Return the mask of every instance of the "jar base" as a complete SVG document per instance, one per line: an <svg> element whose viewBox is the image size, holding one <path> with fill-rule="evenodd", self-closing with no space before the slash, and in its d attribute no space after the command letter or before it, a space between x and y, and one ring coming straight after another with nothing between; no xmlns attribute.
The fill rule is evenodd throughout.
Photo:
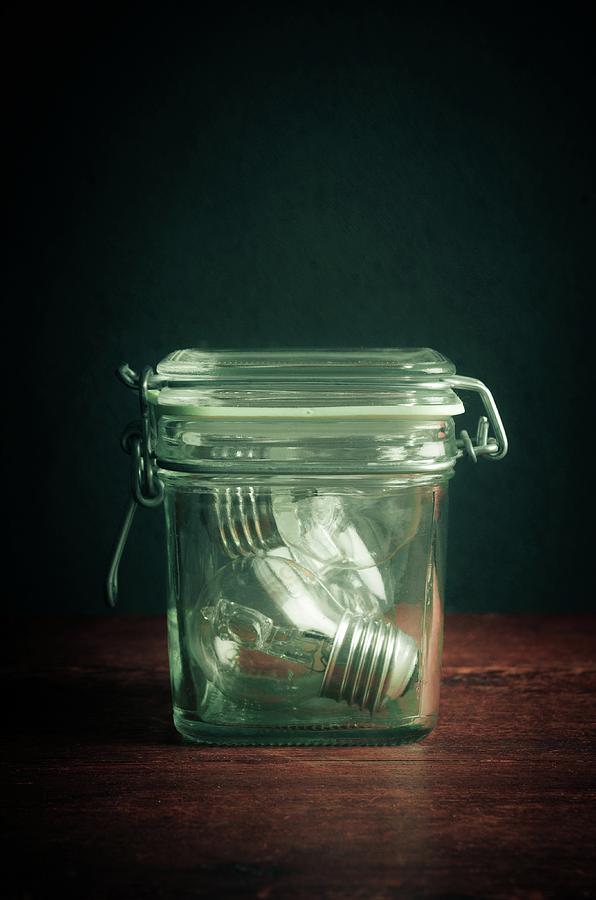
<svg viewBox="0 0 596 900"><path fill-rule="evenodd" d="M436 716L415 717L395 726L372 726L336 727L327 725L266 727L215 725L191 719L174 709L174 725L185 740L193 743L216 746L389 746L418 742L423 739L433 730L437 720Z"/></svg>

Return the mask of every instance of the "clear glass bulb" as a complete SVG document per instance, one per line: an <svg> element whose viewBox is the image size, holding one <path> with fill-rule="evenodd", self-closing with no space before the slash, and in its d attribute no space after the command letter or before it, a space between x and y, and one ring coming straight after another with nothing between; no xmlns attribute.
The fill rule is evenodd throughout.
<svg viewBox="0 0 596 900"><path fill-rule="evenodd" d="M273 494L271 502L276 525L283 542L289 546L296 547L325 563L336 562L361 570L378 566L392 558L396 552L412 540L420 523L421 511L421 495L415 487L398 493L381 496L348 496L328 494L315 494L299 497L287 492L279 491Z"/></svg>
<svg viewBox="0 0 596 900"><path fill-rule="evenodd" d="M237 560L224 567L206 587L199 601L192 630L193 654L206 676L230 699L267 705L280 702L299 703L315 697L325 697L374 712L389 699L397 699L406 689L418 660L415 640L379 616L356 615L346 610L315 574L287 556L288 550L281 548L265 556Z"/></svg>
<svg viewBox="0 0 596 900"><path fill-rule="evenodd" d="M235 558L254 556L284 546L289 548L294 559L320 577L334 594L343 594L346 608L351 608L349 597L362 594L354 611L360 611L365 596L370 603L367 610L370 614L387 611L391 605L390 563L399 550L408 545L417 532L421 521L421 497L417 487L405 489L396 494L359 496L319 494L314 490L260 489L250 486L235 486L218 490L212 495L207 520L212 533L228 557Z"/></svg>
<svg viewBox="0 0 596 900"><path fill-rule="evenodd" d="M312 496L297 501L285 494L275 494L271 501L277 529L285 545L290 548L295 559L315 572L328 583L341 581L346 571L357 572L356 576L352 575L351 586L363 587L373 600L369 612L381 611L387 608L387 599L384 581L372 555L355 526L350 522L344 505L339 497L332 495Z"/></svg>
<svg viewBox="0 0 596 900"><path fill-rule="evenodd" d="M285 491L273 494L271 504L277 532L296 560L317 574L349 610L352 597L367 596L371 602L368 613L385 612L391 608L394 593L393 576L395 571L394 556L407 547L421 526L422 508L420 492L416 488L403 490L399 495L375 496L312 495L298 498Z"/></svg>

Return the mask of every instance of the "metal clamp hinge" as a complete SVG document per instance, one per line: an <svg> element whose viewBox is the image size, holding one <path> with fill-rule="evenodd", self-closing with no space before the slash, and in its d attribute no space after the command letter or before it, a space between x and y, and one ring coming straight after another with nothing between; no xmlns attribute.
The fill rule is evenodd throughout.
<svg viewBox="0 0 596 900"><path fill-rule="evenodd" d="M461 430L457 441L457 445L461 452L461 456L467 455L474 463L481 457L495 461L503 459L508 450L508 441L500 415L494 399L489 389L479 380L465 376L444 377L443 381L456 389L474 391L480 395L487 415L480 416L478 423L475 443L471 438L467 430ZM489 434L491 426L495 436Z"/></svg>
<svg viewBox="0 0 596 900"><path fill-rule="evenodd" d="M149 381L154 371L149 367L144 368L139 377L126 363L118 368L118 375L125 385L138 390L141 416L141 420L129 423L122 434L121 441L122 448L131 458L131 490L132 498L123 521L113 555L106 583L106 602L111 607L116 606L118 595L118 577L119 567L135 513L138 506L150 508L158 506L164 501L164 484L158 477L154 454L151 448L151 427L147 394Z"/></svg>

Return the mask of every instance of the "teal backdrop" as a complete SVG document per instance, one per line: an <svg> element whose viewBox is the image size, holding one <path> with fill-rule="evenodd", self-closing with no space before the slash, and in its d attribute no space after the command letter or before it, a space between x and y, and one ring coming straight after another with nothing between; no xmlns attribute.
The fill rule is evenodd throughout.
<svg viewBox="0 0 596 900"><path fill-rule="evenodd" d="M580 6L538 16L490 4L458 9L447 3L421 9L413 4L251 6L240 11L199 12L199 6L58 8L9 21L8 39L22 49L10 88L14 160L16 289L8 296L19 324L5 338L15 352L5 376L5 471L14 608L28 612L103 612L103 581L129 490L128 458L119 450L119 432L136 413L134 398L117 383L113 370L124 359L137 369L180 347L248 347L433 346L454 360L460 373L482 378L493 390L509 433L511 453L500 465L460 463L451 490L447 601L449 610L520 611L587 609L591 601L586 509L590 507L591 409L578 394L587 377L589 334L582 314L592 295L594 194L590 28ZM165 609L164 513L144 510L138 513L121 572L121 614ZM473 428L480 409L471 400L467 420Z"/></svg>

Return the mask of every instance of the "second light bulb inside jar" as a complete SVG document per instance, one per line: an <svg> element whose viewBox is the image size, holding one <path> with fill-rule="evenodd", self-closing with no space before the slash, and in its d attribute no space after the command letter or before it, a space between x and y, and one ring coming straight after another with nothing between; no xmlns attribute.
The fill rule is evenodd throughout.
<svg viewBox="0 0 596 900"><path fill-rule="evenodd" d="M282 548L287 548L292 558L319 576L328 588L341 599L345 608L357 612L387 611L392 606L391 587L385 580L389 565L397 553L407 547L419 528L421 516L420 492L415 488L381 496L355 497L320 493L315 489L272 489L245 485L219 489L212 494L207 519L211 533L226 555L232 559L264 554Z"/></svg>

